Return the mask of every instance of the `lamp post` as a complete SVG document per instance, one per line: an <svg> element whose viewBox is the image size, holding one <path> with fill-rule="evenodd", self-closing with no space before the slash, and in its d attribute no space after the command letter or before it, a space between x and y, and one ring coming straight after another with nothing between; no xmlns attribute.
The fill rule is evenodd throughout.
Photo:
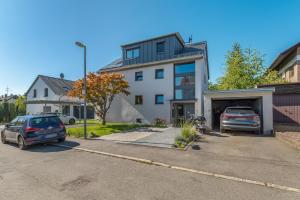
<svg viewBox="0 0 300 200"><path fill-rule="evenodd" d="M81 48L84 48L84 81L83 90L82 92L84 96L84 139L87 139L87 97L86 99L87 94L87 90L86 75L86 45L85 45L82 43L77 41L77 42L74 43Z"/></svg>

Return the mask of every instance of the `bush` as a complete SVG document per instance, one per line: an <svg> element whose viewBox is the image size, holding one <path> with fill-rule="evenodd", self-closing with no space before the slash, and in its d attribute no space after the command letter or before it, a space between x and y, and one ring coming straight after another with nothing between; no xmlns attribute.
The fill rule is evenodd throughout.
<svg viewBox="0 0 300 200"><path fill-rule="evenodd" d="M175 139L175 147L182 148L183 148L188 144L185 138L181 136L177 136Z"/></svg>
<svg viewBox="0 0 300 200"><path fill-rule="evenodd" d="M197 137L197 133L195 128L189 123L188 124L187 122L182 125L181 134L181 135L176 137L175 140L175 147L183 148L191 142Z"/></svg>
<svg viewBox="0 0 300 200"><path fill-rule="evenodd" d="M156 127L161 127L162 128L167 127L167 125L166 120L158 118L156 118L155 120L154 118L153 126Z"/></svg>
<svg viewBox="0 0 300 200"><path fill-rule="evenodd" d="M182 137L186 139L187 141L191 141L194 140L197 135L196 129L189 123L184 123L182 127L181 132Z"/></svg>

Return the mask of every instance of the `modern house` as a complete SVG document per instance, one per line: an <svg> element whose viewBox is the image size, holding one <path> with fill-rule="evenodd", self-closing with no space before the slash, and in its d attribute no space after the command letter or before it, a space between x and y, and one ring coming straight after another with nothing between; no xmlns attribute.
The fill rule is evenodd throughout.
<svg viewBox="0 0 300 200"><path fill-rule="evenodd" d="M82 103L84 103L80 99L67 96L67 92L72 88L74 82L69 80L64 79L62 75L61 78L56 78L42 75L38 75L25 94L26 96L26 114L37 114L53 112L58 112L68 116L74 116L78 118L81 118L83 111ZM94 112L93 108L89 107L88 106L88 110L87 114L88 118L94 118Z"/></svg>
<svg viewBox="0 0 300 200"><path fill-rule="evenodd" d="M300 42L299 42L281 53L280 54L274 61L271 65L270 68L272 70L276 70L280 73L283 78L289 82L300 82Z"/></svg>
<svg viewBox="0 0 300 200"><path fill-rule="evenodd" d="M120 95L115 98L107 117L107 121L151 123L157 118L165 120L170 124L175 124L192 114L203 114L204 110L204 105L203 92L208 89L209 69L208 63L207 42L202 42L192 43L190 39L189 43L185 43L180 34L177 32L145 40L122 45L122 57L116 60L99 70L99 72L116 72L124 74L126 79L129 83L131 95L127 96Z"/></svg>

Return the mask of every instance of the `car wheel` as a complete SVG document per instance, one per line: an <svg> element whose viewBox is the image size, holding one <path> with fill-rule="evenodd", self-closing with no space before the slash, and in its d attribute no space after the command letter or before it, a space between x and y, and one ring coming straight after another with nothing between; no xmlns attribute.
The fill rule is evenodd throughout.
<svg viewBox="0 0 300 200"><path fill-rule="evenodd" d="M75 124L75 119L70 119L69 122L69 124L72 124L70 125Z"/></svg>
<svg viewBox="0 0 300 200"><path fill-rule="evenodd" d="M20 135L18 138L18 145L19 149L24 150L26 149L26 144L25 146L24 140Z"/></svg>
<svg viewBox="0 0 300 200"><path fill-rule="evenodd" d="M7 143L4 133L1 133L1 141L4 145L5 144Z"/></svg>
<svg viewBox="0 0 300 200"><path fill-rule="evenodd" d="M58 139L58 142L64 142L65 140L65 138L62 138Z"/></svg>

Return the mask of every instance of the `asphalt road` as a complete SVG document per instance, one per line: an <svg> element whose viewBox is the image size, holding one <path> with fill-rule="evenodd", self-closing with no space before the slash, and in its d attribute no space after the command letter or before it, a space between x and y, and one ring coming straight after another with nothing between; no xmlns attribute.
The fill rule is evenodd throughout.
<svg viewBox="0 0 300 200"><path fill-rule="evenodd" d="M238 200L251 199L257 199L261 200L270 199L281 199L290 200L300 199L300 193L288 192L249 184L241 183L188 173L161 167L155 166L109 157L84 152L80 152L47 145L40 145L33 147L26 151L21 151L13 145L6 145L0 144L0 199L7 200L41 200L80 199L91 200L120 199L124 200L165 199L193 199L197 200L202 199L234 199Z"/></svg>

